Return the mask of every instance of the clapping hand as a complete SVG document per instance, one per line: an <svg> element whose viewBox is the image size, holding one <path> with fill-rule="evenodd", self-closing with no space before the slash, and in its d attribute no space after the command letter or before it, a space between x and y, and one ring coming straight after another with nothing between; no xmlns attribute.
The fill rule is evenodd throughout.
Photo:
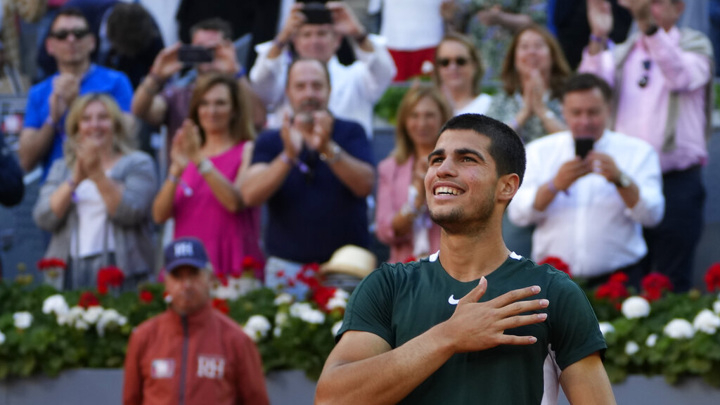
<svg viewBox="0 0 720 405"><path fill-rule="evenodd" d="M78 167L78 175L94 181L99 178L105 175L102 163L100 157L102 153L102 147L101 140L93 137L87 137L80 139L76 149L76 163Z"/></svg>
<svg viewBox="0 0 720 405"><path fill-rule="evenodd" d="M610 3L606 0L587 0L587 15L592 34L600 38L607 38L613 27L613 16Z"/></svg>
<svg viewBox="0 0 720 405"><path fill-rule="evenodd" d="M67 111L72 103L79 94L80 79L73 74L67 73L61 73L53 79L53 89L49 101L50 116L54 122L58 122Z"/></svg>

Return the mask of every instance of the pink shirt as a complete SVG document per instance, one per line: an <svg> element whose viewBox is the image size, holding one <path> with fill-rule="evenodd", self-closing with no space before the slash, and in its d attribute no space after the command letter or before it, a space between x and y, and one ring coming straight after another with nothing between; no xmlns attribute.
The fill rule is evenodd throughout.
<svg viewBox="0 0 720 405"><path fill-rule="evenodd" d="M633 46L622 68L623 81L615 91L620 91L615 131L637 137L649 142L659 154L662 172L682 170L698 164L704 164L707 158L705 134L706 117L705 110L705 86L711 78L710 60L701 54L683 51L679 45L681 32L674 26L668 33L661 29L653 36L641 35ZM613 53L609 50L592 56L585 50L578 71L597 74L606 80L611 86L616 87L614 81L615 66ZM662 152L664 130L666 125L670 92L680 93L678 118L676 128L676 146L673 151ZM647 86L641 87L638 83L645 74L648 78ZM651 61L647 72L642 63L647 60Z"/></svg>

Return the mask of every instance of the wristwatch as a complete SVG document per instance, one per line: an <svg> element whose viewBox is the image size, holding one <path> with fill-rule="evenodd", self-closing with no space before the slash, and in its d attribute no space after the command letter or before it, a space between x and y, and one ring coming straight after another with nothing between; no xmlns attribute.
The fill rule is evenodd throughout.
<svg viewBox="0 0 720 405"><path fill-rule="evenodd" d="M615 183L616 187L621 188L626 188L630 186L632 184L632 180L628 175L621 171L619 176Z"/></svg>
<svg viewBox="0 0 720 405"><path fill-rule="evenodd" d="M320 153L319 158L323 161L329 164L334 163L338 161L342 152L342 148L335 142L331 142L329 146L330 153L329 157L326 153Z"/></svg>

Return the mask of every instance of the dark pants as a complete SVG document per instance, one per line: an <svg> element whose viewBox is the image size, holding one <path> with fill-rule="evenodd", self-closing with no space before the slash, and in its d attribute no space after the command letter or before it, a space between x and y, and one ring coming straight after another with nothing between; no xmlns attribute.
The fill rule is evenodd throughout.
<svg viewBox="0 0 720 405"><path fill-rule="evenodd" d="M644 234L649 249L647 257L643 264L645 274L655 271L666 275L671 279L675 292L687 292L692 286L692 276L695 252L703 229L703 213L705 197L705 191L702 181L701 166L695 166L686 170L668 172L663 175L663 190L666 205L664 218L658 226L651 229L646 227Z"/></svg>

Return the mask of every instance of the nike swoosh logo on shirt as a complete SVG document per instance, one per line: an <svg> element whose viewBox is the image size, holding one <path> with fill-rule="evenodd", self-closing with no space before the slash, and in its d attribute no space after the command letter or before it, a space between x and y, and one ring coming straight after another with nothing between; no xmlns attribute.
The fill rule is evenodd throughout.
<svg viewBox="0 0 720 405"><path fill-rule="evenodd" d="M452 294L448 299L448 303L451 305L457 305L459 302L459 300L454 298L454 294Z"/></svg>

